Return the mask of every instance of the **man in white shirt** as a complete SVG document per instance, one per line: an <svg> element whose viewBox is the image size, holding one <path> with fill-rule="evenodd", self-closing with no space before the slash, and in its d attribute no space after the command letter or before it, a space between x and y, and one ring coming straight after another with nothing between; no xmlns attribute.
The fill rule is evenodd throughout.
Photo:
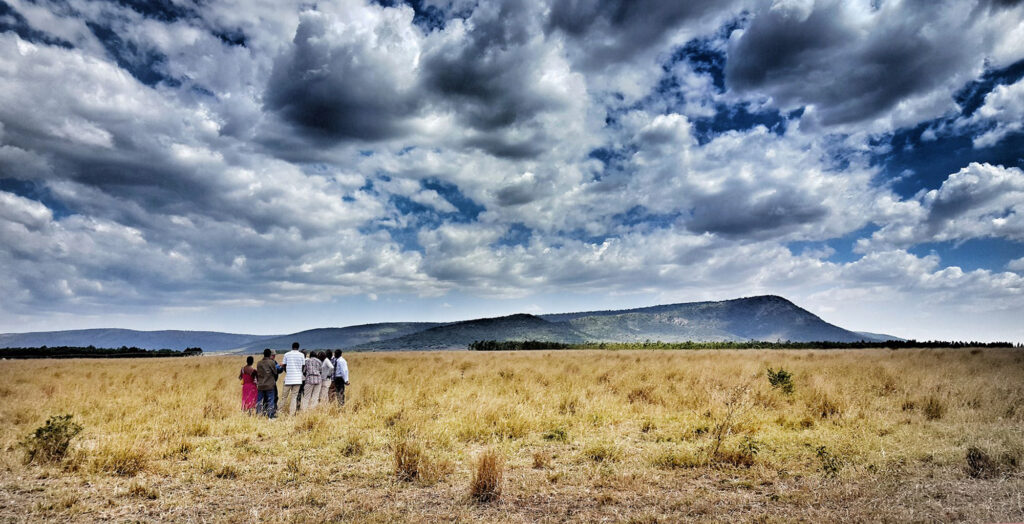
<svg viewBox="0 0 1024 524"><path fill-rule="evenodd" d="M281 405L287 404L289 408L288 413L293 416L296 412L299 391L303 384L303 368L305 361L305 357L299 350L299 343L295 341L292 345L292 350L285 354L282 361L285 371L284 387Z"/></svg>
<svg viewBox="0 0 1024 524"><path fill-rule="evenodd" d="M336 398L342 407L345 402L345 388L349 383L349 372L347 362L342 356L342 350L335 350L334 385Z"/></svg>
<svg viewBox="0 0 1024 524"><path fill-rule="evenodd" d="M322 359L321 368L322 378L319 403L325 403L327 402L331 385L332 385L335 365L332 358L325 358L331 355L329 351L326 353L322 352L317 356Z"/></svg>

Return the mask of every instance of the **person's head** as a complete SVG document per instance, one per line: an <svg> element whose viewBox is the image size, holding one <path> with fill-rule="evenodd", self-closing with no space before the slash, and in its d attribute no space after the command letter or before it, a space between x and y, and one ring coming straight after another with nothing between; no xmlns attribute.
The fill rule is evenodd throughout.
<svg viewBox="0 0 1024 524"><path fill-rule="evenodd" d="M300 346L301 345L297 342L293 342L292 346L292 350L298 350Z"/></svg>
<svg viewBox="0 0 1024 524"><path fill-rule="evenodd" d="M334 357L336 358L340 357L342 352L341 351L340 349L334 351Z"/></svg>
<svg viewBox="0 0 1024 524"><path fill-rule="evenodd" d="M273 352L270 348L266 348L263 352L263 356L266 358L268 357L272 357L273 353Z"/></svg>
<svg viewBox="0 0 1024 524"><path fill-rule="evenodd" d="M317 355L317 358L322 361L326 359L326 354L324 351L320 351Z"/></svg>
<svg viewBox="0 0 1024 524"><path fill-rule="evenodd" d="M247 364L247 366L251 366L253 364L254 360L253 356L247 356L246 362Z"/></svg>

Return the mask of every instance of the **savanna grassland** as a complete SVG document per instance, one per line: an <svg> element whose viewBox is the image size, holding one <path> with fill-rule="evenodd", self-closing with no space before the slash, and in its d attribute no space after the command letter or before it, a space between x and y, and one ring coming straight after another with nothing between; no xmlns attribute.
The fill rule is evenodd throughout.
<svg viewBox="0 0 1024 524"><path fill-rule="evenodd" d="M324 406L296 416L269 420L240 413L239 357L122 360L0 361L0 521L427 521L446 520L512 522L611 521L1024 521L1024 350L959 350L759 351L600 351L347 353L352 375L346 407ZM69 414L83 427L62 456L38 457L26 465L26 438L52 415Z"/></svg>

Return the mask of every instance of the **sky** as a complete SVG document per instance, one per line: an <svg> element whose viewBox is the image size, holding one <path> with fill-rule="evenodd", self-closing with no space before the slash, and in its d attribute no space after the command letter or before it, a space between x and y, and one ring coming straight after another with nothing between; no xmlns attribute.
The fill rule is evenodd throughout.
<svg viewBox="0 0 1024 524"><path fill-rule="evenodd" d="M611 309L778 294L845 328L916 338L1024 342L1024 4L1013 0L512 0L158 1L0 0L0 331L15 332L105 327L208 330L265 334L384 321L455 320L509 314Z"/></svg>

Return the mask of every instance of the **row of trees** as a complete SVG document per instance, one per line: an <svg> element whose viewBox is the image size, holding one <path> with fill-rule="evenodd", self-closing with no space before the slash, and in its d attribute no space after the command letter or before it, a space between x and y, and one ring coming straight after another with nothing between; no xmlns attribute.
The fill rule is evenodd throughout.
<svg viewBox="0 0 1024 524"><path fill-rule="evenodd" d="M197 356L202 354L202 349L198 347L191 347L181 351L169 349L150 350L133 347L123 346L119 348L99 348L91 345L86 347L67 346L47 347L49 346L8 348L0 349L0 358L26 359L37 358L132 358Z"/></svg>
<svg viewBox="0 0 1024 524"><path fill-rule="evenodd" d="M656 341L632 342L589 342L572 344L532 340L522 341L506 341L486 340L469 343L469 350L480 351L540 350L549 349L702 349L853 349L886 348L898 349L905 348L1003 348L1024 347L1024 344L1016 344L1009 342L935 341L899 340L878 342L872 341L846 342L822 341L813 342L769 341L667 342Z"/></svg>

